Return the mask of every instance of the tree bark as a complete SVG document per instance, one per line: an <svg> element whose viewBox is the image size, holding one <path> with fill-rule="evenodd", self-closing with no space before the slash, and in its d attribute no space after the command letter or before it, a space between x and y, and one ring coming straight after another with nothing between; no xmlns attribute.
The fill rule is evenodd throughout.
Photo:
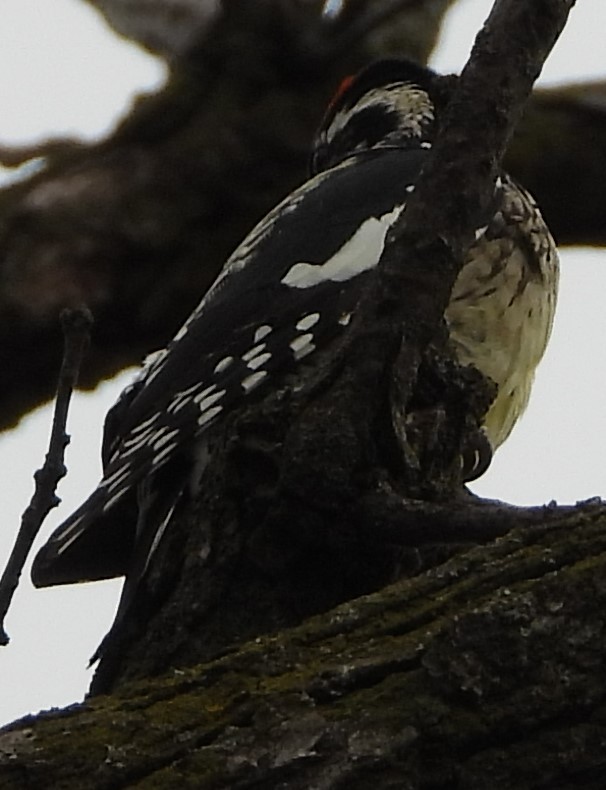
<svg viewBox="0 0 606 790"><path fill-rule="evenodd" d="M341 348L327 350L315 363L313 375L284 381L260 403L227 418L209 436L210 469L193 504L175 517L127 616L111 631L100 652L101 660L91 689L96 693L110 692L126 680L164 671L175 660L182 665L207 659L233 641L288 626L350 598L378 589L409 570L411 559L394 552L392 542L377 541L373 524L382 519L387 499L399 501L405 518L414 523L422 518L423 510L406 511L410 499L442 503L447 512L463 497L459 463L466 445L474 441L493 394L473 368L461 369L449 360L442 319L452 288L476 229L484 224L503 152L522 106L567 16L570 5L545 2L532 11L515 0L501 0L493 9L459 81L444 79L440 128L428 162L407 205L402 226L396 229ZM455 184L456 200L445 200ZM411 419L419 430L412 438Z"/></svg>
<svg viewBox="0 0 606 790"><path fill-rule="evenodd" d="M381 325L381 308L397 280L388 254L380 267L379 286L363 309L376 323L358 334L338 359L319 359L314 377L301 392L286 386L230 419L214 437L213 460L200 498L183 506L160 546L129 621L110 635L93 685L94 696L83 705L15 723L0 732L0 781L7 787L173 787L180 784L203 788L497 788L602 788L606 761L605 602L606 506L598 501L571 508L518 509L475 500L461 490L456 464L468 423L480 420L491 392L470 369L458 369L445 354L437 324L448 292L448 280L435 289L428 274L416 292L428 308L425 326L398 348L401 313ZM419 259L437 249L430 233L439 234L441 275L454 279L462 250L490 189L492 164L501 155L515 115L572 3L501 1L462 78L431 166L424 174L400 237L391 246ZM459 196L457 213L438 205L434 190L446 195L441 179L463 167L470 150L453 154L472 122L473 85L489 84L480 102L485 130L475 142L477 159ZM420 447L399 449L392 434L390 399L404 394L406 408L424 413L437 390L444 400L431 415L431 442L419 422ZM527 25L513 37L521 49L510 62L499 56L500 32ZM403 375L393 375L394 353ZM463 550L462 542L488 543Z"/></svg>
<svg viewBox="0 0 606 790"><path fill-rule="evenodd" d="M0 733L0 784L7 789L160 787L235 788L408 788L479 790L602 788L606 759L606 627L606 509L602 503L590 503L545 525L518 529L489 546L477 547L417 577L351 602L274 636L258 638L209 663L126 685L120 693L12 724Z"/></svg>

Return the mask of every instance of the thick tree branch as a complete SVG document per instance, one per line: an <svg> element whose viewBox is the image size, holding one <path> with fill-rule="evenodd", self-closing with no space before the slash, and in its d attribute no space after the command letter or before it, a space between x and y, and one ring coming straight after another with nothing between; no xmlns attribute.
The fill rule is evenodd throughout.
<svg viewBox="0 0 606 790"><path fill-rule="evenodd" d="M495 184L508 140L547 55L562 30L574 1L543 0L531 6L519 0L499 0L476 41L469 61L458 81L443 80L444 104L440 128L428 162L387 245L378 272L377 285L356 317L355 331L345 354L346 376L337 401L352 423L359 423L360 404L376 402L376 390L385 369L397 371L397 402L407 404L417 380L417 368L432 341L437 339L451 291L464 260L464 253L474 240L476 229L486 224L491 212Z"/></svg>
<svg viewBox="0 0 606 790"><path fill-rule="evenodd" d="M419 546L423 524L439 538L453 527L468 539L492 537L511 525L511 511L494 504L457 501L428 506L406 501L390 477L389 452L376 438L380 426L377 390L397 353L405 367L399 393L411 391L440 317L463 250L489 201L495 168L533 75L572 3L501 1L476 49L435 150L435 161L423 178L400 239L395 238L366 315L377 322L342 354L349 363L330 377L319 365L317 386L299 394L276 392L260 405L236 416L213 451L212 473L197 501L173 522L149 570L150 601L137 601L140 632L120 643L97 675L97 691L119 685L120 692L61 713L19 723L0 733L0 778L8 788L46 786L115 788L137 785L249 788L389 788L481 789L602 787L606 741L604 680L606 516L603 503L594 502L575 509L520 510L524 526L487 546L475 548L410 579L328 611L335 601L382 587L401 560L414 570L415 552L396 557L404 541L398 518L415 519ZM474 390L474 382L445 365L437 375L449 394ZM400 303L406 285L394 259L404 250L413 272L415 304ZM258 638L263 631L279 631L315 611L327 613L272 637ZM489 82L478 106L474 104L485 57ZM511 36L506 58L499 35ZM489 529L474 519L483 508ZM447 201L456 184L457 202ZM398 341L404 323L407 342ZM479 138L493 121L496 129Z"/></svg>
<svg viewBox="0 0 606 790"><path fill-rule="evenodd" d="M477 38L469 60L458 80L433 150L433 156L424 171L407 208L402 224L408 234L430 245L432 236L439 236L457 260L473 240L475 229L479 227L492 199L494 181L508 142L535 81L549 52L563 29L575 0L539 0L531 5L519 0L498 0ZM456 184L457 200L446 200L442 197L451 192ZM444 289L449 294L454 280L452 276ZM441 279L439 268L436 279Z"/></svg>
<svg viewBox="0 0 606 790"><path fill-rule="evenodd" d="M120 694L17 723L0 731L0 785L8 790L36 787L103 790L134 786L218 788L307 790L311 787L381 788L495 790L602 789L606 749L605 629L606 591L606 516L603 506L595 505L547 526L519 529L491 546L471 550L419 577L350 603L274 637L255 640L211 663L128 686Z"/></svg>
<svg viewBox="0 0 606 790"><path fill-rule="evenodd" d="M92 691L103 694L130 679L164 671L171 662L186 666L245 638L293 624L336 603L376 589L415 568L415 552L394 550L411 542L391 538L386 522L382 542L380 523L400 499L403 525L412 520L411 533L445 534L434 512L407 509L407 499L423 499L442 504L444 524L452 508L459 508L461 444L466 438L470 410L478 422L490 404L489 394L477 372L444 363L439 337L444 311L465 250L491 206L498 165L517 114L566 15L541 16L541 30L529 38L527 31L537 26L539 17L515 0L500 0L455 91L434 147L434 157L424 172L406 211L403 232L389 243L373 289L354 319L351 332L336 358L319 359L315 380L301 389L278 391L224 424L220 441L213 437L212 473L194 505L172 521L163 544L149 566L145 590L105 643ZM411 464L394 438L388 411L395 403L406 411L415 394L427 389L428 370L436 374L443 402L453 407L445 422L462 426L433 444L434 467ZM520 40L531 52L502 59L504 41ZM487 541L505 527L503 516L498 524L488 516L482 538ZM468 533L481 534L478 520L470 515ZM242 619L243 602L254 599L257 606ZM444 103L453 90L453 80L444 79ZM488 60L489 77L483 78L481 64ZM476 90L485 91L476 107ZM427 456L421 436L421 454Z"/></svg>
<svg viewBox="0 0 606 790"><path fill-rule="evenodd" d="M349 402L367 398L362 382L374 381L383 361L393 370L402 336L408 361L398 363L398 401L407 404L416 380L415 371L431 341L437 337L454 283L464 261L464 253L474 240L476 229L484 225L490 214L496 180L506 147L525 102L549 52L563 28L574 1L542 0L530 6L520 0L498 0L476 41L469 60L455 86L445 83L449 98L429 162L424 168L406 209L388 243L379 268L377 288L358 316L355 356L349 359L360 385L354 387Z"/></svg>

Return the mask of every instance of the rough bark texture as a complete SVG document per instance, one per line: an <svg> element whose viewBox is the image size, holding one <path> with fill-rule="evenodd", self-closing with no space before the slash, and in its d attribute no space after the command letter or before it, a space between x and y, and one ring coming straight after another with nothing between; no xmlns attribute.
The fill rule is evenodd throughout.
<svg viewBox="0 0 606 790"><path fill-rule="evenodd" d="M515 119L566 17L564 4L556 11L547 2L531 15L524 4L512 1L496 4L459 82L444 88L452 92L431 157L407 206L404 223L386 249L375 284L371 287L341 348L316 362L314 374L302 387L299 377L220 428L211 440L211 462L198 501L170 526L169 534L149 568L145 589L125 619L107 640L93 685L94 693L111 691L127 679L162 671L176 659L183 664L207 658L234 640L290 625L349 598L377 589L402 574L403 559L389 543L375 540L376 506L365 508L366 503L399 496L404 513L407 499L449 503L461 497L459 460L492 399L471 368L460 371L445 358L438 328L465 251L491 200L495 175ZM504 56L516 40L521 50L508 62ZM456 201L442 199L457 184ZM420 435L413 437L412 419ZM551 28L545 22L552 10Z"/></svg>
<svg viewBox="0 0 606 790"><path fill-rule="evenodd" d="M418 553L416 546L444 541L444 524L460 506L465 517L465 497L460 488L460 449L491 401L479 375L434 355L420 367L418 381L406 403L410 417L405 456L394 439L389 402L391 367L377 353L369 366L353 350L341 370L331 355L316 366L314 378L298 393L286 382L273 396L235 416L226 428L218 428L211 441L212 457L196 501L185 503L175 517L123 622L109 633L91 689L95 694L110 692L130 680L160 673L174 665L185 666L213 657L236 642L299 623L303 619L352 598L376 590L432 561ZM426 500L443 503L435 513ZM461 530L454 540L468 540Z"/></svg>
<svg viewBox="0 0 606 790"><path fill-rule="evenodd" d="M606 513L602 505L589 505L550 524L516 531L488 547L476 548L414 579L354 601L275 637L258 639L210 663L124 687L120 693L13 725L0 733L0 784L6 788L176 788L364 788L502 790L602 789L606 760L606 628Z"/></svg>
<svg viewBox="0 0 606 790"><path fill-rule="evenodd" d="M473 371L458 369L445 353L437 324L465 242L490 191L490 174L510 132L511 122L572 2L501 0L462 82L435 150L435 173L428 168L406 215L408 223L391 250L406 250L420 304L400 346L406 301L394 259L387 256L377 286L363 307L367 320L335 357L317 359L314 378L300 391L285 385L261 403L233 416L214 436L213 459L200 499L183 507L158 551L129 620L110 636L87 704L18 723L0 731L0 784L8 788L51 787L354 788L602 788L606 758L605 607L606 507L598 501L574 508L514 509L472 500L460 488L458 464L460 449L485 410L491 392ZM448 189L441 180L464 169L468 143L477 146L477 157L452 212L438 205ZM402 447L393 436L393 404L403 404L413 426ZM474 140L470 91L484 81L479 138ZM435 286L435 271L421 276L428 251L446 282ZM501 534L496 542L462 551L462 541L487 542ZM516 42L515 59L498 53ZM498 40L499 26L513 37Z"/></svg>

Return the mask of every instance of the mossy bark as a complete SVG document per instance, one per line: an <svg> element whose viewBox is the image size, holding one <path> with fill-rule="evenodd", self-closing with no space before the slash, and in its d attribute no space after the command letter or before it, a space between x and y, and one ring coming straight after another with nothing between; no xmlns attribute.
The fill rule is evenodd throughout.
<svg viewBox="0 0 606 790"><path fill-rule="evenodd" d="M213 437L213 456L201 494L182 507L155 556L128 618L114 630L103 651L92 697L81 706L20 721L0 731L0 785L9 788L43 787L350 788L602 788L606 759L604 607L606 600L606 507L599 501L572 508L514 509L474 500L460 488L458 458L490 401L490 388L471 370L453 365L438 326L402 336L401 314L379 309L400 296L383 292L374 301L376 321L354 333L348 347L318 361L305 386L285 384L260 404L230 417ZM442 240L444 271L456 275L456 248L474 227L474 208L488 188L477 171L459 194L460 216L435 218L433 231L449 228ZM533 68L516 85L511 64L495 57L509 72L509 92L482 97L484 106L517 110ZM423 251L435 251L412 221L407 239L413 267L423 265ZM499 3L503 20L509 10L533 15L539 41L541 9L513 1ZM395 398L417 430L396 437ZM499 133L486 146L498 151L509 130L503 114ZM415 192L435 204L429 180ZM459 96L461 128L472 118ZM410 216L434 216L412 201ZM466 88L483 75L470 69ZM424 300L439 318L444 306ZM487 543L462 551L464 540ZM571 4L550 5L559 15Z"/></svg>
<svg viewBox="0 0 606 790"><path fill-rule="evenodd" d="M601 503L589 503L544 525L515 531L491 545L470 550L421 575L346 604L290 630L248 643L209 663L124 686L118 693L61 711L19 721L0 733L0 785L7 788L118 788L122 787L271 788L466 788L602 788L606 759L606 510Z"/></svg>

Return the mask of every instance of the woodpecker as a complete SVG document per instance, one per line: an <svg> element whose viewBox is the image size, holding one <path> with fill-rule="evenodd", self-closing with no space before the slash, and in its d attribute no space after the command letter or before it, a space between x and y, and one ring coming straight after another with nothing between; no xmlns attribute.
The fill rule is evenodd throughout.
<svg viewBox="0 0 606 790"><path fill-rule="evenodd" d="M310 178L267 215L231 255L212 287L167 347L153 355L107 415L102 450L103 478L89 497L52 535L35 559L31 576L37 587L107 578L126 574L132 584L141 579L183 493L200 475L206 456L208 431L238 406L271 391L286 373L304 378L310 360L348 333L363 291L378 264L390 229L403 212L431 148L444 101L444 77L407 61L380 61L344 82L328 109L313 144ZM494 187L494 212L479 229L453 290L444 318L454 352L461 365L472 365L496 384L497 394L482 425L492 451L503 443L527 404L536 366L543 355L550 333L557 296L558 262L555 244L532 197L503 172Z"/></svg>

